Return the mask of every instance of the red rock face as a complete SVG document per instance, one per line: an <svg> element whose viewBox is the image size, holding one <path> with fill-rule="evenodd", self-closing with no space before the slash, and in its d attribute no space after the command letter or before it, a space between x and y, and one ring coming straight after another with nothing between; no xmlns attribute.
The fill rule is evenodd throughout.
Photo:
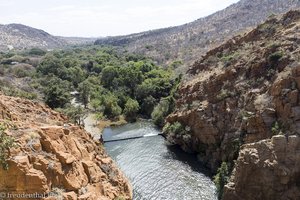
<svg viewBox="0 0 300 200"><path fill-rule="evenodd" d="M132 194L131 187L127 180L112 161L106 154L101 144L95 142L86 131L79 127L71 124L65 125L67 118L43 105L22 99L0 95L0 121L8 126L6 133L14 138L18 146L10 150L10 156L8 161L9 167L7 171L0 168L0 190L9 193L55 193L58 197L66 199L113 199L117 197L123 197L126 199L132 199Z"/></svg>
<svg viewBox="0 0 300 200"><path fill-rule="evenodd" d="M250 147L260 155L264 153L259 146L261 140L270 139L275 135L284 135L288 138L292 136L298 138L300 134L300 105L299 101L300 81L300 66L299 62L300 54L299 44L300 32L300 11L292 11L277 19L271 19L266 22L244 36L238 36L217 48L212 50L190 68L189 73L184 83L180 87L175 111L167 117L166 122L170 123L179 122L190 129L189 133L191 140L185 141L182 137L171 134L166 135L169 140L182 146L185 150L199 152L199 159L215 172L222 161L229 162L238 159L238 163L235 169L237 178L232 178L232 184L240 183L231 187L225 199L280 199L283 190L292 188L289 195L283 196L286 200L294 192L293 199L299 199L299 182L290 177L298 175L299 166L286 164L287 169L296 172L289 175L288 187L278 184L276 189L270 189L270 185L265 183L276 179L277 175L269 173L270 168L265 170L261 165L256 165L256 161L242 162L243 157L250 157L245 154L238 154L239 144L245 144L240 148L246 152ZM261 182L250 177L254 175L251 171L251 169L267 178ZM255 196L258 191L253 190L247 190L247 186L255 188L255 185L265 185L259 196ZM272 149L262 158L258 158L260 163L266 161L273 151ZM298 163L299 155L295 154L290 163ZM280 156L294 153L290 151L281 151ZM286 162L278 158L274 158L274 162ZM279 144L273 142L274 149ZM247 192L252 193L247 196L243 195ZM271 193L273 198L266 198ZM248 171L247 164L252 168ZM245 191L242 193L242 186ZM249 145L253 143L258 145Z"/></svg>

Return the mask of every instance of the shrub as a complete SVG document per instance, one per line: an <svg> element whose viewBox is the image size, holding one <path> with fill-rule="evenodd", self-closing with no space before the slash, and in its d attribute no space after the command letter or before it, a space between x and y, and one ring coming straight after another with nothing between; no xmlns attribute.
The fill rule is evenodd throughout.
<svg viewBox="0 0 300 200"><path fill-rule="evenodd" d="M22 78L26 77L30 75L30 72L28 70L21 68L16 68L13 70L13 74L18 78Z"/></svg>
<svg viewBox="0 0 300 200"><path fill-rule="evenodd" d="M163 132L166 133L172 133L176 135L180 135L182 136L188 134L190 130L190 127L182 125L181 123L177 121L178 122L171 123L173 124L167 123L163 128Z"/></svg>
<svg viewBox="0 0 300 200"><path fill-rule="evenodd" d="M216 186L218 195L218 199L222 199L224 186L227 184L229 177L229 168L227 163L226 162L222 162L222 163L218 170L216 175L214 177L214 182Z"/></svg>
<svg viewBox="0 0 300 200"><path fill-rule="evenodd" d="M273 135L278 135L282 134L282 124L281 124L277 121L273 123L271 130Z"/></svg>
<svg viewBox="0 0 300 200"><path fill-rule="evenodd" d="M168 100L169 99L163 98L165 99L161 99L161 100L157 106L154 109L151 115L152 121L153 119L154 124L160 127L162 127L164 123L164 118L169 114L169 110L170 104Z"/></svg>
<svg viewBox="0 0 300 200"><path fill-rule="evenodd" d="M14 86L2 87L0 85L0 91L2 91L5 95L10 96L19 97L29 99L37 99L37 94L35 93L28 92L12 87Z"/></svg>
<svg viewBox="0 0 300 200"><path fill-rule="evenodd" d="M183 134L185 133L185 129L183 125L179 122L174 122L176 123L171 124L169 128L170 131L176 134Z"/></svg>
<svg viewBox="0 0 300 200"><path fill-rule="evenodd" d="M125 106L123 113L124 113L126 118L130 120L132 120L136 118L136 114L137 114L140 108L139 103L137 101L130 98L129 98L126 103Z"/></svg>
<svg viewBox="0 0 300 200"><path fill-rule="evenodd" d="M8 169L8 165L7 161L9 154L9 149L15 146L15 142L13 138L9 136L4 133L5 128L4 127L1 123L0 125L0 164L1 164L3 169L6 170Z"/></svg>
<svg viewBox="0 0 300 200"><path fill-rule="evenodd" d="M270 55L269 55L268 59L271 64L275 64L283 57L283 53L284 52L279 51L275 52Z"/></svg>

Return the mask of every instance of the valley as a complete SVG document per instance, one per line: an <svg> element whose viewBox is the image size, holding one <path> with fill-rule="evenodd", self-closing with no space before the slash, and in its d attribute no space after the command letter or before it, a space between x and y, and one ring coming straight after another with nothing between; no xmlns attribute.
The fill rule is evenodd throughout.
<svg viewBox="0 0 300 200"><path fill-rule="evenodd" d="M218 12L184 25L123 36L96 38L66 37L54 36L44 31L20 24L0 25L0 193L48 194L47 199L77 199L150 200L155 199L244 200L283 200L287 199L296 200L300 198L300 136L300 48L300 2L296 0L242 0Z"/></svg>

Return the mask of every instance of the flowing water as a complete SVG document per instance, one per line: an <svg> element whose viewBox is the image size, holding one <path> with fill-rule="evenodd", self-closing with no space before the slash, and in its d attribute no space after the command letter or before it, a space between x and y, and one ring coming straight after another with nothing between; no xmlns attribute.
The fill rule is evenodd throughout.
<svg viewBox="0 0 300 200"><path fill-rule="evenodd" d="M208 177L207 172L196 159L195 155L188 154L182 151L179 147L168 145L163 137L157 134L161 133L149 122L139 122L115 128L106 128L103 133L104 140L114 140L118 138L124 138L142 136L144 137L136 139L111 142L105 143L105 148L108 153L116 162L121 169L129 179L133 187L135 200L213 200L217 199L215 193L215 187L210 177Z"/></svg>
<svg viewBox="0 0 300 200"><path fill-rule="evenodd" d="M140 138L105 143L105 148L108 153L115 161L129 179L133 187L134 200L216 200L215 187L206 170L201 165L197 160L196 156L183 152L179 147L168 145L165 140L151 122L139 122L113 128L106 128L103 133L103 140L111 140L135 137L144 136ZM89 113L87 117L84 121L86 130L91 134L94 139L100 139L100 131L97 127L95 118L93 114ZM74 98L71 103L76 106L83 106Z"/></svg>

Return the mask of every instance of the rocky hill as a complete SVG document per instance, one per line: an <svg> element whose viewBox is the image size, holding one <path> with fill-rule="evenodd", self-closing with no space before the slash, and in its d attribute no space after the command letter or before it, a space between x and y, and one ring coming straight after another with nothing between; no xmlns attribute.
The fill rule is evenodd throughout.
<svg viewBox="0 0 300 200"><path fill-rule="evenodd" d="M59 48L64 46L68 44L67 43L66 41L53 36L48 33L44 31L20 24L9 24L7 25L0 25L0 50L17 49L23 49L35 47L39 47L41 48L48 49Z"/></svg>
<svg viewBox="0 0 300 200"><path fill-rule="evenodd" d="M131 52L135 52L150 56L162 64L168 64L175 60L182 60L185 66L187 66L191 64L200 57L198 56L205 53L210 49L217 46L238 33L239 33L255 26L264 21L272 14L277 14L286 12L291 9L300 8L300 0L242 0L237 3L232 5L225 9L209 16L181 26L174 27L150 31L124 36L103 38L96 41L95 44L106 44L118 46L124 46Z"/></svg>
<svg viewBox="0 0 300 200"><path fill-rule="evenodd" d="M223 199L229 200L240 199L250 200L257 199L300 199L299 181L300 177L300 103L299 99L300 85L300 11L291 11L280 18L273 17L250 32L242 36L236 36L222 45L210 51L188 69L188 78L180 86L175 111L167 117L164 131L169 141L179 145L187 151L194 151L199 153L199 159L215 172L222 162L226 162L229 168L234 165L233 173L225 189Z"/></svg>
<svg viewBox="0 0 300 200"><path fill-rule="evenodd" d="M64 37L54 36L42 30L34 28L20 24L10 24L6 25L0 25L0 51L5 51L13 49L21 50L36 47L48 50L50 49L61 48L71 45L93 44L93 42L97 39L93 38L69 37Z"/></svg>
<svg viewBox="0 0 300 200"><path fill-rule="evenodd" d="M42 104L19 98L5 96L0 93L0 122L1 128L6 127L5 134L14 139L14 147L9 149L8 166L8 171L0 167L0 185L1 197L15 199L29 199L27 198L3 196L10 194L18 195L23 194L31 194L44 195L50 199L132 199L132 194L130 185L123 175L117 168L111 158L107 156L102 146L98 143L94 142L89 134L81 128L72 124L68 124L66 117L50 109L46 106ZM3 157L2 146L8 143L7 139L1 142L0 162L2 165ZM45 199L38 195L35 199ZM4 138L1 131L1 140Z"/></svg>

